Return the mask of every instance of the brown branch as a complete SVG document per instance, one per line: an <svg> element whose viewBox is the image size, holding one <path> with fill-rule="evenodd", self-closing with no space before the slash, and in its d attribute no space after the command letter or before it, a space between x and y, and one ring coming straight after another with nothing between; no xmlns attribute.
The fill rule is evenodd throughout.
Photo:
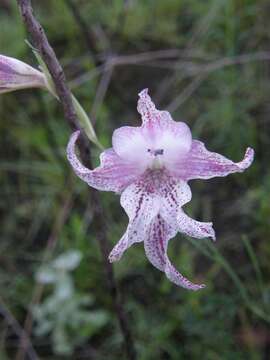
<svg viewBox="0 0 270 360"><path fill-rule="evenodd" d="M217 14L217 12L220 8L221 2L216 2L214 6L212 6L210 10L204 16L200 17L198 23L195 23L191 32L191 38L187 42L185 49L187 51L192 48L196 46L196 42L197 44L201 38L206 34L210 27ZM178 70L174 70L173 73L166 77L161 83L158 91L155 97L160 101L168 91L172 83L176 83L178 80L179 74ZM180 73L180 75L180 81L182 78Z"/></svg>
<svg viewBox="0 0 270 360"><path fill-rule="evenodd" d="M64 190L62 197L63 205L58 213L53 225L51 233L47 241L43 259L42 261L42 265L47 263L55 247L60 234L67 217L68 217L69 211L72 206L73 190L72 182L73 178L69 177L65 185L65 189L69 189L69 191ZM32 330L33 323L32 310L40 301L42 297L44 289L44 284L36 282L32 295L32 299L31 299L25 319L24 324L24 333L20 340L19 348L16 355L15 360L20 360L24 359L24 354L27 347L27 338L24 334L30 334Z"/></svg>
<svg viewBox="0 0 270 360"><path fill-rule="evenodd" d="M169 49L165 50L152 51L127 55L111 55L104 59L104 63L84 74L80 75L69 83L70 87L74 88L91 80L101 74L101 76L111 68L126 66L148 66L169 69L179 73L176 80L179 82L187 78L195 76L199 76L203 73L210 73L229 66L242 65L258 61L270 61L270 51L261 51L242 54L230 57L217 58L217 56L213 54L206 55L202 53L193 51L173 49ZM156 101L160 101L164 93L164 89L161 84L157 93L155 96ZM166 78L166 89L174 85L176 77L170 77L170 79ZM184 60L179 60L181 58Z"/></svg>
<svg viewBox="0 0 270 360"><path fill-rule="evenodd" d="M177 110L194 92L202 83L203 81L207 79L209 75L213 72L223 68L235 65L241 65L257 61L270 61L270 52L266 51L262 51L260 52L250 53L238 55L238 56L222 58L202 65L197 65L191 66L189 70L187 68L186 74L181 78L183 79L191 76L195 76L195 78L167 107L168 111L173 112Z"/></svg>
<svg viewBox="0 0 270 360"><path fill-rule="evenodd" d="M69 123L72 129L77 128L76 116L73 107L71 99L71 95L68 89L65 84L65 76L62 68L58 61L54 52L48 41L44 31L42 27L35 19L33 15L33 11L31 6L31 2L27 0L18 0L18 4L21 10L22 17L28 30L31 34L31 37L34 45L39 51L43 59L47 65L55 83L56 90L64 110L65 116Z"/></svg>
<svg viewBox="0 0 270 360"><path fill-rule="evenodd" d="M200 75L197 77L189 83L189 84L170 104L166 107L168 111L172 113L173 112L179 107L187 100L188 100L190 96L194 93L204 80L206 77L206 75Z"/></svg>
<svg viewBox="0 0 270 360"><path fill-rule="evenodd" d="M97 114L100 107L105 97L110 84L113 73L114 66L106 66L106 63L105 66L105 70L102 75L98 86L96 91L96 95L93 104L91 111L91 115L92 123L95 124L96 122Z"/></svg>
<svg viewBox="0 0 270 360"><path fill-rule="evenodd" d="M33 44L40 53L49 70L55 85L57 93L64 111L65 117L72 130L79 127L76 117L71 98L71 94L66 84L63 70L52 48L49 43L43 28L35 18L32 10L31 0L17 0L26 27L31 36ZM106 225L99 195L96 190L91 189L91 200L95 205L93 222L98 241L101 251L108 285L112 298L114 307L120 326L124 340L128 359L132 360L136 359L135 347L129 326L127 317L122 306L122 301L116 283L112 266L107 260L109 249L109 245L106 232ZM90 148L85 140L79 144L82 159L87 166L92 167L90 153Z"/></svg>
<svg viewBox="0 0 270 360"><path fill-rule="evenodd" d="M95 42L95 38L90 31L87 25L87 24L82 16L78 7L73 0L65 0L65 2L72 14L79 28L81 33L85 40L86 45L90 56L92 60L95 65L99 65L99 63L95 57L95 49L96 47Z"/></svg>
<svg viewBox="0 0 270 360"><path fill-rule="evenodd" d="M14 332L18 337L20 339L24 338L27 345L26 351L30 360L38 360L39 358L35 350L32 345L27 333L26 332L21 326L19 323L9 310L1 298L0 299L0 313L5 319L8 324L13 330Z"/></svg>

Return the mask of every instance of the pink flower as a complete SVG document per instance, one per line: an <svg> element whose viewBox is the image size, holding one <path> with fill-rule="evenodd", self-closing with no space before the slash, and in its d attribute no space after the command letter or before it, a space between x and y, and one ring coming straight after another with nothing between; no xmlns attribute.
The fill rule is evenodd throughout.
<svg viewBox="0 0 270 360"><path fill-rule="evenodd" d="M0 55L0 93L4 93L26 88L46 87L46 83L44 75L39 71L19 60L6 56Z"/></svg>
<svg viewBox="0 0 270 360"><path fill-rule="evenodd" d="M192 196L188 181L194 179L209 179L216 176L226 176L231 173L242 172L251 165L254 155L254 150L248 147L244 158L241 162L235 163L221 155L207 150L202 142L193 139L189 128L184 122L175 122L167 111L161 111L157 110L146 89L139 94L138 111L142 117L142 127L122 127L114 131L112 139L112 148L103 152L100 158L101 162L100 166L93 170L89 170L81 164L75 153L75 144L79 134L79 130L71 136L67 149L67 157L77 175L91 186L99 190L116 192L121 194L120 202L129 217L129 223L125 233L110 253L109 258L111 262L118 261L126 250L133 244L139 242L144 242L145 253L151 263L166 274L167 278L177 285L193 290L201 289L205 285L197 285L190 282L173 267L167 255L168 241L175 236L178 231L192 237L199 238L211 237L215 241L215 233L211 222L202 222L194 220L184 213L182 207L191 200Z"/></svg>

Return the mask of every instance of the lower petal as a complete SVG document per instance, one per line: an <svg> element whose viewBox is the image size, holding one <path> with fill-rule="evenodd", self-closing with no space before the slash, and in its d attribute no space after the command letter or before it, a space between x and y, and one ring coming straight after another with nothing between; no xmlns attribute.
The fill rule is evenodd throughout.
<svg viewBox="0 0 270 360"><path fill-rule="evenodd" d="M177 216L179 208L187 203L191 200L192 196L190 188L187 182L168 176L166 179L164 176L164 180L160 186L160 191L162 198L162 203L160 211L160 214L165 221L172 226L178 228L177 223Z"/></svg>
<svg viewBox="0 0 270 360"><path fill-rule="evenodd" d="M168 279L177 285L185 288L191 290L195 291L203 288L205 285L194 284L187 279L175 269L168 258L167 253L167 249L169 240L173 237L175 233L175 229L172 229L163 219L160 215L157 215L150 225L148 235L144 242L146 256L153 265L161 271L165 272Z"/></svg>
<svg viewBox="0 0 270 360"><path fill-rule="evenodd" d="M128 239L127 230L125 233L120 240L119 240L110 253L108 258L111 263L116 261L120 260L122 256L126 249L132 245L132 243L128 241Z"/></svg>
<svg viewBox="0 0 270 360"><path fill-rule="evenodd" d="M129 218L129 223L126 232L113 249L109 256L109 260L112 262L119 260L123 254L125 250L135 243L144 241L148 231L149 226L152 220L157 214L160 208L160 200L157 194L155 193L148 192L144 182L143 179L128 186L122 193L120 203L125 210Z"/></svg>
<svg viewBox="0 0 270 360"><path fill-rule="evenodd" d="M177 218L177 222L179 229L179 231L187 235L192 237L201 239L202 238L211 237L214 241L215 239L215 232L212 226L212 222L200 222L193 219L184 213L182 209L181 208L178 212Z"/></svg>

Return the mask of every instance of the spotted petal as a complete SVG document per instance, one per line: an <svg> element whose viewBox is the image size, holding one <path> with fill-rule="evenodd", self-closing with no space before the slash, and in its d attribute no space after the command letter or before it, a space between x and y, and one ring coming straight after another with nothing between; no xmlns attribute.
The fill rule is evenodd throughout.
<svg viewBox="0 0 270 360"><path fill-rule="evenodd" d="M202 285L194 284L187 279L175 269L175 268L171 263L167 255L167 249L169 240L175 235L175 230L170 227L159 214L153 220L151 224L149 229L148 236L144 242L145 249L146 255L150 262L157 268L161 271L165 272L168 279L177 285L185 288L191 290L198 290L206 286Z"/></svg>
<svg viewBox="0 0 270 360"><path fill-rule="evenodd" d="M121 200L120 201L122 206L125 210L129 218L129 224L125 233L121 239L113 249L109 256L109 260L112 262L119 260L126 249L136 242L140 242L144 241L150 224L152 220L158 213L160 206L160 200L157 194L151 191L147 188L142 180L130 185L130 186L125 189L121 196Z"/></svg>
<svg viewBox="0 0 270 360"><path fill-rule="evenodd" d="M178 227L177 218L179 209L184 205L190 201L192 196L191 191L189 186L186 182L182 181L168 175L166 180L165 175L163 180L160 186L161 204L160 214L165 221L173 228L174 227L178 232Z"/></svg>
<svg viewBox="0 0 270 360"><path fill-rule="evenodd" d="M194 220L184 213L182 209L179 209L177 217L177 221L179 229L180 232L192 237L200 239L202 238L211 237L214 241L215 239L215 232L212 226L212 222L202 222Z"/></svg>
<svg viewBox="0 0 270 360"><path fill-rule="evenodd" d="M171 228L176 230L189 236L196 238L203 238L210 237L215 241L215 233L212 227L212 222L200 222L195 220L191 218L185 214L181 207L191 200L192 194L189 185L185 181L174 178L170 176L167 176L167 180L163 175L163 180L160 186L161 205L160 214L167 224L169 224Z"/></svg>
<svg viewBox="0 0 270 360"><path fill-rule="evenodd" d="M176 176L180 178L185 180L198 179L208 179L219 176L221 177L226 176L231 173L242 172L251 165L254 157L254 150L251 148L247 148L243 161L236 163L217 153L208 151L203 143L197 140L193 140L191 150L187 154L184 159L179 159L178 163L171 167L170 166L170 171Z"/></svg>
<svg viewBox="0 0 270 360"><path fill-rule="evenodd" d="M148 93L148 89L144 89L139 94L138 104L137 108L142 117L143 128L147 130L148 138L154 142L154 145L160 148L165 149L164 154L170 161L170 157L180 156L190 150L192 137L189 127L183 122L177 122L173 120L169 112L157 110Z"/></svg>
<svg viewBox="0 0 270 360"><path fill-rule="evenodd" d="M115 153L113 149L109 149L103 152L100 157L101 162L100 166L93 170L91 170L82 165L75 153L75 145L81 131L77 131L72 134L67 147L67 157L77 176L79 177L89 185L99 190L108 191L120 192L137 179L139 175L138 169L132 165L126 162Z"/></svg>
<svg viewBox="0 0 270 360"><path fill-rule="evenodd" d="M122 127L114 131L112 141L115 152L122 158L136 164L140 167L145 169L150 165L153 160L153 152L157 151L161 151L163 164L173 163L186 154L190 150L192 141L191 133L189 128L184 122L175 122L167 111L161 111L157 110L149 95L147 88L139 94L138 109L142 117L142 127Z"/></svg>

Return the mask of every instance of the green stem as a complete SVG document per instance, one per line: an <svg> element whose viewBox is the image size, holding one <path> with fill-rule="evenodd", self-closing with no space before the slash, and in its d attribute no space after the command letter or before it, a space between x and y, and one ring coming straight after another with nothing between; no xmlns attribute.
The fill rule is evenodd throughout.
<svg viewBox="0 0 270 360"><path fill-rule="evenodd" d="M75 111L79 121L82 128L85 132L90 141L92 141L100 150L104 150L103 146L102 146L97 137L91 122L88 116L83 108L73 94L71 94L72 96L72 100Z"/></svg>

